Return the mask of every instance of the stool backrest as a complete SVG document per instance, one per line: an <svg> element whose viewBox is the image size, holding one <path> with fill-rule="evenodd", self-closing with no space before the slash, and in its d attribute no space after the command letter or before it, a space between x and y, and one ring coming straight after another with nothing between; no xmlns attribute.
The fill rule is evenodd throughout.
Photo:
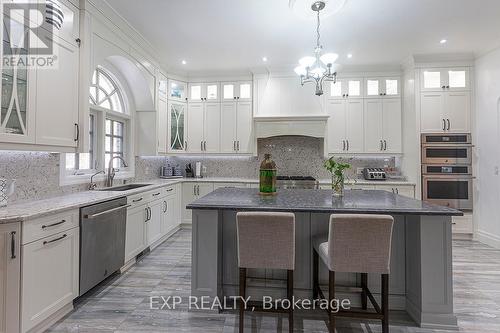
<svg viewBox="0 0 500 333"><path fill-rule="evenodd" d="M334 271L339 272L377 273L386 274L390 274L390 265L392 234L394 220L392 216L384 215L369 215L365 214L361 215L358 214L352 215L335 214L330 216L329 235L329 252L330 266Z"/></svg>
<svg viewBox="0 0 500 333"><path fill-rule="evenodd" d="M295 265L295 215L292 213L268 212L239 212L237 216L238 258L240 268L260 268L293 270Z"/></svg>

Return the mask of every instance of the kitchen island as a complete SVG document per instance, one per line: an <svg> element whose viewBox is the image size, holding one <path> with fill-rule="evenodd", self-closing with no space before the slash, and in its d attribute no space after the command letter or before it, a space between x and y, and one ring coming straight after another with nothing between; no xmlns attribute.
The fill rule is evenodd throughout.
<svg viewBox="0 0 500 333"><path fill-rule="evenodd" d="M453 308L451 217L463 215L460 211L445 207L434 206L421 201L383 191L347 190L343 198L333 198L330 190L279 190L275 196L260 196L257 189L221 188L195 201L186 207L192 210L193 231L192 236L192 296L228 297L238 295L238 276L236 221L236 213L240 211L269 211L294 212L296 217L296 262L294 276L295 296L302 298L312 298L312 238L328 234L330 214L391 214L395 220L392 245L390 285L390 308L394 310L405 310L420 327L457 329L457 323ZM265 296L284 297L283 272L272 270L249 270L248 294L258 298ZM354 273L338 274L337 283L344 285L357 285L359 277ZM369 276L369 286L378 299L380 289L380 275ZM347 290L336 292L342 298L349 298L354 307L360 303L360 298ZM320 269L320 283L324 284L327 280L326 267Z"/></svg>

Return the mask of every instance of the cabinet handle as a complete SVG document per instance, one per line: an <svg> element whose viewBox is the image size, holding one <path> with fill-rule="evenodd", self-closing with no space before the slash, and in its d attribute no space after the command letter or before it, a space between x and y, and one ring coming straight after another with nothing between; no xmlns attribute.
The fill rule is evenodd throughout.
<svg viewBox="0 0 500 333"><path fill-rule="evenodd" d="M173 191L173 188L169 188L171 189L167 189L166 192L170 192Z"/></svg>
<svg viewBox="0 0 500 333"><path fill-rule="evenodd" d="M202 152L203 150L203 141L200 142L200 148Z"/></svg>
<svg viewBox="0 0 500 333"><path fill-rule="evenodd" d="M380 140L380 151L384 150L383 149L383 140Z"/></svg>
<svg viewBox="0 0 500 333"><path fill-rule="evenodd" d="M80 132L79 130L79 126L76 122L75 124L76 134L74 141L77 142L79 141Z"/></svg>
<svg viewBox="0 0 500 333"><path fill-rule="evenodd" d="M448 89L450 89L450 86L448 85L445 87Z"/></svg>
<svg viewBox="0 0 500 333"><path fill-rule="evenodd" d="M17 232L13 231L11 233L11 259L16 259L16 251L15 253L16 245L16 241L15 237L16 233Z"/></svg>
<svg viewBox="0 0 500 333"><path fill-rule="evenodd" d="M382 95L386 96L388 94L385 93Z"/></svg>
<svg viewBox="0 0 500 333"><path fill-rule="evenodd" d="M155 197L161 194L161 192L156 193L153 194L151 195Z"/></svg>
<svg viewBox="0 0 500 333"><path fill-rule="evenodd" d="M386 152L387 148L387 142L388 141L384 140L384 149Z"/></svg>
<svg viewBox="0 0 500 333"><path fill-rule="evenodd" d="M345 98L346 96L346 94L343 94L342 97Z"/></svg>
<svg viewBox="0 0 500 333"><path fill-rule="evenodd" d="M442 89L445 89L447 87L444 85L443 84Z"/></svg>
<svg viewBox="0 0 500 333"><path fill-rule="evenodd" d="M349 141L350 140L346 140L347 144L347 151L349 151L350 146Z"/></svg>
<svg viewBox="0 0 500 333"><path fill-rule="evenodd" d="M237 151L240 151L240 141L237 141Z"/></svg>
<svg viewBox="0 0 500 333"><path fill-rule="evenodd" d="M443 123L443 128L441 129L446 130L446 123L445 119L442 119Z"/></svg>
<svg viewBox="0 0 500 333"><path fill-rule="evenodd" d="M396 193L399 194L399 190L400 189L396 188Z"/></svg>
<svg viewBox="0 0 500 333"><path fill-rule="evenodd" d="M206 141L204 141L204 151L207 151L206 145Z"/></svg>
<svg viewBox="0 0 500 333"><path fill-rule="evenodd" d="M60 225L66 222L66 220L62 219L64 220L62 220L59 222L48 225L42 225L42 227L40 228L44 229Z"/></svg>
<svg viewBox="0 0 500 333"><path fill-rule="evenodd" d="M197 194L199 197L200 193L200 188L198 184L197 186Z"/></svg>
<svg viewBox="0 0 500 333"><path fill-rule="evenodd" d="M187 150L188 148L188 143L186 140L185 143L184 149Z"/></svg>
<svg viewBox="0 0 500 333"><path fill-rule="evenodd" d="M450 120L448 118L447 120L447 130L450 130L451 126Z"/></svg>
<svg viewBox="0 0 500 333"><path fill-rule="evenodd" d="M233 97L235 101L237 98L236 96Z"/></svg>
<svg viewBox="0 0 500 333"><path fill-rule="evenodd" d="M48 241L44 241L43 244L44 245L50 244L61 240L67 237L67 234L64 234L64 235L58 238Z"/></svg>
<svg viewBox="0 0 500 333"><path fill-rule="evenodd" d="M133 203L139 202L143 200L143 198L139 198L139 199L132 200Z"/></svg>
<svg viewBox="0 0 500 333"><path fill-rule="evenodd" d="M166 201L164 201L164 208L163 212L166 213L168 209L168 205Z"/></svg>
<svg viewBox="0 0 500 333"><path fill-rule="evenodd" d="M343 147L343 151L347 150L346 149L346 144L345 140L342 140Z"/></svg>
<svg viewBox="0 0 500 333"><path fill-rule="evenodd" d="M196 195L196 185L194 185L193 188L193 195Z"/></svg>

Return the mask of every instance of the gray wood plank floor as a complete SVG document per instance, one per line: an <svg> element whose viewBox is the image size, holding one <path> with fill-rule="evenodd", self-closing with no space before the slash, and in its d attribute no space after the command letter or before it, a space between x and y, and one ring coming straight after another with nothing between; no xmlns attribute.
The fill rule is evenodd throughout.
<svg viewBox="0 0 500 333"><path fill-rule="evenodd" d="M75 305L75 310L53 326L48 332L94 333L171 332L212 332L227 333L238 332L238 316L233 313L220 314L212 312L188 311L186 303L173 310L150 310L150 296L181 296L186 299L190 293L190 285L191 231L181 230L144 258L124 274L112 277L83 297ZM469 333L500 333L500 251L474 241L454 241L454 270L455 308L459 320L460 332ZM246 332L288 332L288 323L286 316L262 314L255 313L246 315ZM327 332L326 321L326 314L310 311L304 312L296 311L295 332ZM377 321L338 320L337 333L374 333L381 332L381 327ZM422 329L415 326L404 313L394 312L391 316L391 333L433 333L450 332Z"/></svg>

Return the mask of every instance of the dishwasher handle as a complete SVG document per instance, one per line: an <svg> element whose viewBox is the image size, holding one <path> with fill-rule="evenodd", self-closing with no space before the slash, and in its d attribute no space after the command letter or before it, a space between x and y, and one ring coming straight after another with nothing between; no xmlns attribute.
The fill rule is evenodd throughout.
<svg viewBox="0 0 500 333"><path fill-rule="evenodd" d="M129 205L124 205L114 208L101 212L93 214L90 214L84 215L85 220L86 219L92 219L106 214L114 212L131 207L130 203Z"/></svg>

